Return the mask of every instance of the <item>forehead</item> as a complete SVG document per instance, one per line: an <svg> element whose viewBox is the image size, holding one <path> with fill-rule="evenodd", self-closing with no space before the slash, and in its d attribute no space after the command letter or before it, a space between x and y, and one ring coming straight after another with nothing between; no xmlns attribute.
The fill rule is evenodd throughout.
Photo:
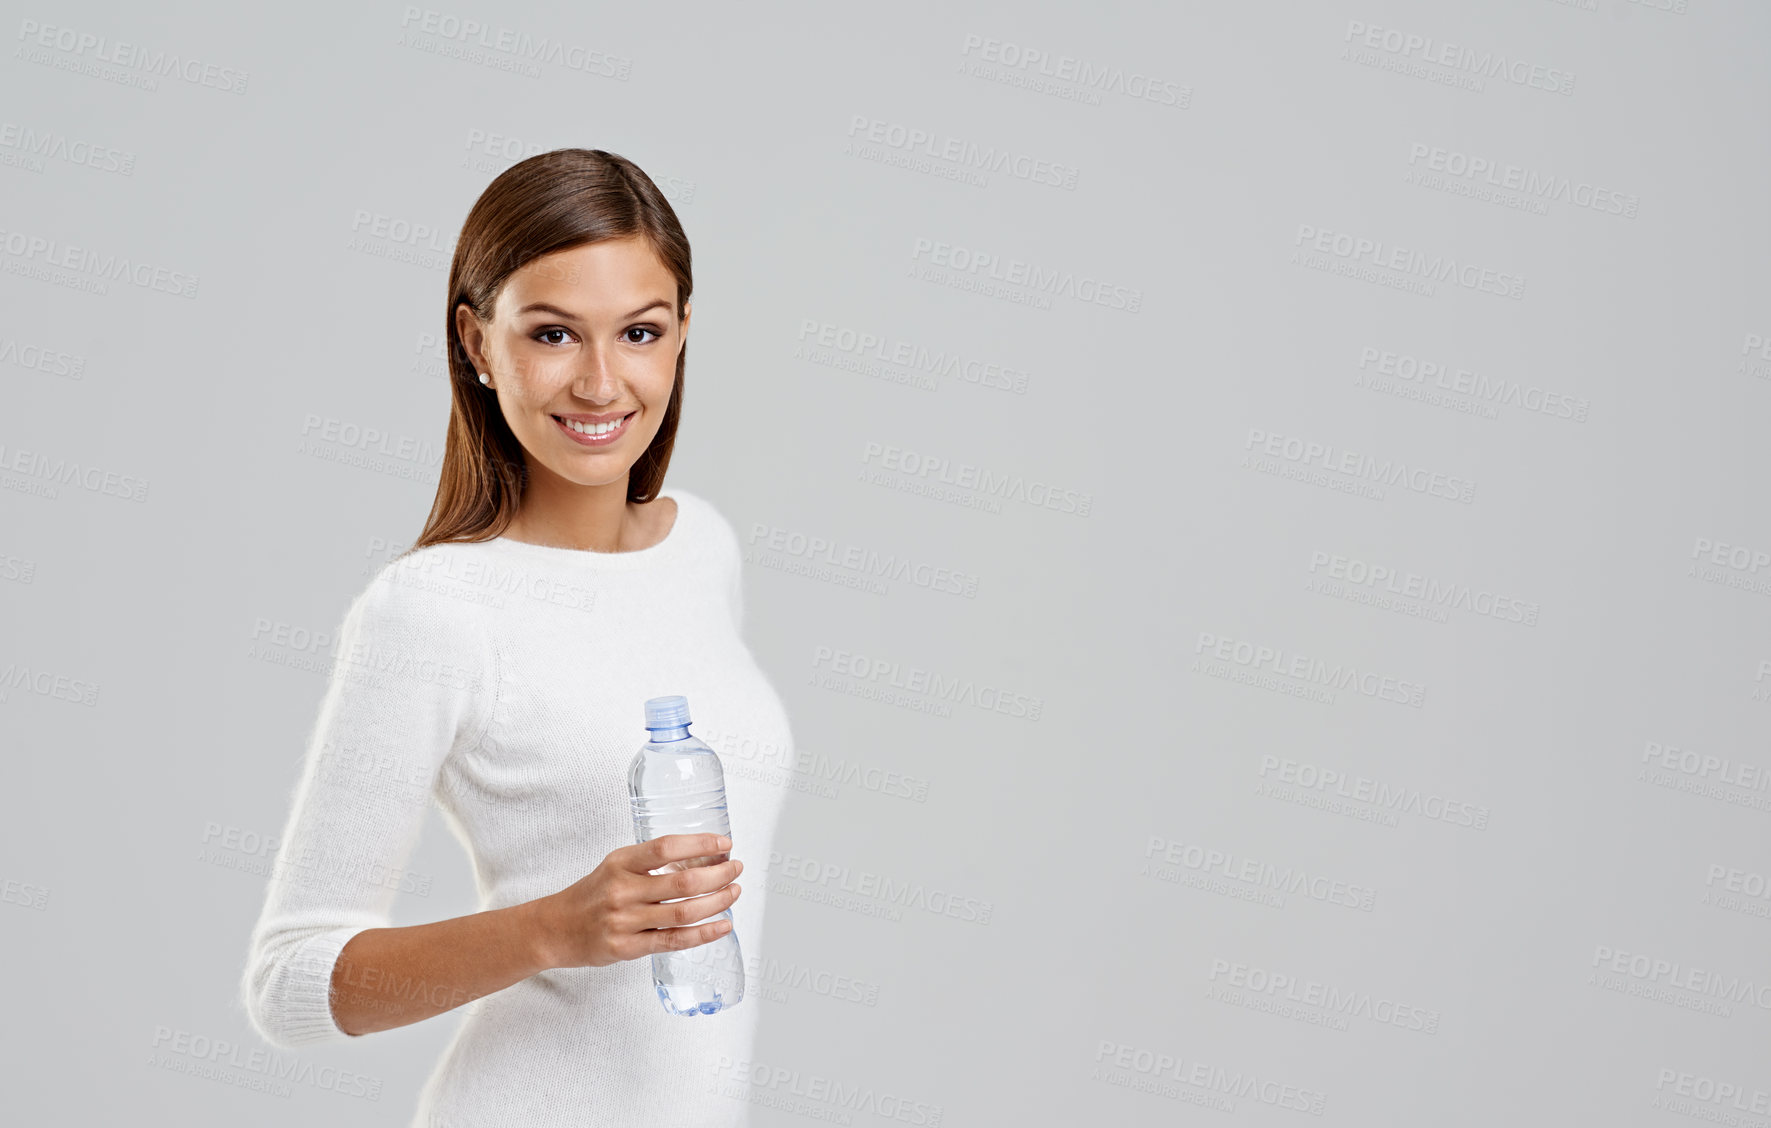
<svg viewBox="0 0 1771 1128"><path fill-rule="evenodd" d="M676 280L648 241L637 235L579 245L533 259L508 276L496 302L506 314L532 302L543 302L592 317L617 316L658 297L675 303Z"/></svg>

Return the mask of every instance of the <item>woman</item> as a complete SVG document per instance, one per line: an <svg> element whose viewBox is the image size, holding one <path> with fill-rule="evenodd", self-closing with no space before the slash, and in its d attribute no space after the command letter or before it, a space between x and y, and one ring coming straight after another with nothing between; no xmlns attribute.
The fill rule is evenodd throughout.
<svg viewBox="0 0 1771 1128"><path fill-rule="evenodd" d="M527 158L497 177L473 206L453 253L448 320L452 408L437 498L415 547L385 567L351 605L242 982L246 1007L259 1033L278 1046L306 1046L408 1025L472 1002L452 1045L426 1084L413 1124L744 1125L748 1105L718 1068L748 1060L757 1004L686 1018L667 1013L652 989L650 954L702 946L730 929L719 915L741 895L732 842L767 852L783 792L728 776L732 836L670 835L635 846L625 772L646 735L642 703L654 695L685 694L697 733L718 748L790 748L786 711L741 638L740 546L729 522L699 494L662 487L682 407L691 278L689 245L669 203L635 164L600 150L566 149ZM427 924L389 927L392 898L421 884L404 869L433 798L472 859L483 912ZM764 906L754 894L731 914L748 967L758 963Z"/></svg>

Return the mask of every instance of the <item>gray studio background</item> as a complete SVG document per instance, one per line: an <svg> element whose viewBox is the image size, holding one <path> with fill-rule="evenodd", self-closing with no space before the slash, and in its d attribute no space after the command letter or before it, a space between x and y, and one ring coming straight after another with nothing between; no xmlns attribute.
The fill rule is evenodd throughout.
<svg viewBox="0 0 1771 1128"><path fill-rule="evenodd" d="M8 988L0 1044L13 1123L401 1124L460 1015L298 1054L256 1039L234 993L345 608L380 563L416 536L432 497L448 404L439 343L451 240L485 183L527 153L600 146L636 160L670 195L693 241L697 282L684 421L669 481L713 499L746 541L747 639L790 709L797 758L727 751L728 769L793 790L773 858L741 841L747 898L772 897L756 1062L709 1077L766 1124L1771 1124L1771 525L1764 516L1771 364L1768 10L1746 0L782 6L8 4L0 118L0 609L0 889ZM475 911L467 859L433 810L394 924ZM324 1082L340 1072L373 1080L375 1100Z"/></svg>

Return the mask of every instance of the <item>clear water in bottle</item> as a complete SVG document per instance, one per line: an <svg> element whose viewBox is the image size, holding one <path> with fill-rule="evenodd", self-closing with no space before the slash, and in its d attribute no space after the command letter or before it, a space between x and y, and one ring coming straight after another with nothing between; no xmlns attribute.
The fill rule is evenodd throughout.
<svg viewBox="0 0 1771 1128"><path fill-rule="evenodd" d="M689 733L690 716L686 697L674 694L645 701L646 726L652 739L640 748L629 769L629 785L636 839L641 843L667 834L690 833L730 834L722 765L713 749ZM682 950L654 953L651 958L655 990L664 1007L674 1015L712 1014L739 1003L744 993L744 972L735 927L713 941ZM687 868L723 863L730 852L687 859L680 865ZM708 919L732 919L730 908Z"/></svg>

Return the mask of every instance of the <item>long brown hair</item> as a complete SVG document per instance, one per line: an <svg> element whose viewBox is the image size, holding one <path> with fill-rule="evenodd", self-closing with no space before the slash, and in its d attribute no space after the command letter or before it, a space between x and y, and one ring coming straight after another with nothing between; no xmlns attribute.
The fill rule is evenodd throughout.
<svg viewBox="0 0 1771 1128"><path fill-rule="evenodd" d="M457 331L456 308L465 302L482 320L490 320L497 295L510 274L536 258L587 243L637 235L646 239L677 282L676 312L679 322L692 290L690 246L672 206L645 172L626 158L602 150L570 148L538 154L512 165L489 184L468 214L453 253L446 318L447 358L452 404L436 497L420 537L408 552L437 543L488 540L503 533L517 513L528 477L524 451L498 409L494 391L481 384ZM672 394L655 437L630 470L627 497L630 502L650 501L662 485L674 445L684 389L686 342L678 354Z"/></svg>

